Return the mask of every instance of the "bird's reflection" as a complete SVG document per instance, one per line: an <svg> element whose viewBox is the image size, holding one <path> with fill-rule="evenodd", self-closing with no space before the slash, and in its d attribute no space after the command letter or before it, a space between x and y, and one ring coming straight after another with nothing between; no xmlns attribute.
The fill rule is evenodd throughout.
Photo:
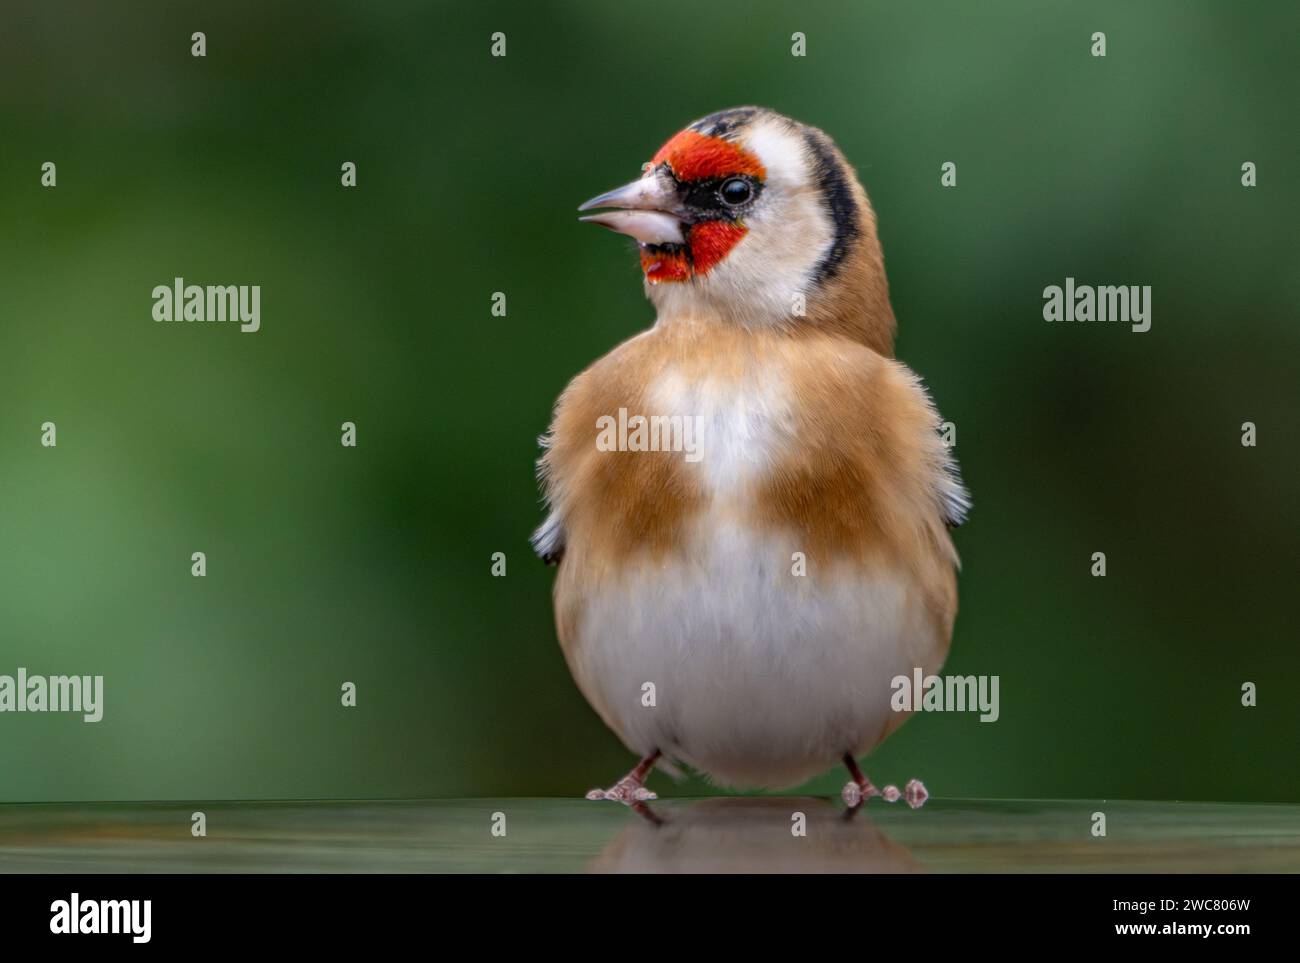
<svg viewBox="0 0 1300 963"><path fill-rule="evenodd" d="M640 804L626 826L588 866L593 872L806 873L904 873L924 870L907 849L880 830L866 811L848 811L826 799L737 797L665 804ZM802 814L804 836L791 831L800 827L796 814Z"/></svg>

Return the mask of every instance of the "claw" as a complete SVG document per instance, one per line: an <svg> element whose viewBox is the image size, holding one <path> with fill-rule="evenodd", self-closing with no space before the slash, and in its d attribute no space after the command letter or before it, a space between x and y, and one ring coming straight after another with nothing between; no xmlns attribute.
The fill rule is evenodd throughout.
<svg viewBox="0 0 1300 963"><path fill-rule="evenodd" d="M851 809L856 809L863 801L863 795L861 789L856 782L850 781L843 787L842 794L842 798L846 806Z"/></svg>
<svg viewBox="0 0 1300 963"><path fill-rule="evenodd" d="M866 802L869 798L880 795L880 791L875 788L865 777L861 783L855 780L851 781L844 786L841 795L843 800L848 808L856 808Z"/></svg>

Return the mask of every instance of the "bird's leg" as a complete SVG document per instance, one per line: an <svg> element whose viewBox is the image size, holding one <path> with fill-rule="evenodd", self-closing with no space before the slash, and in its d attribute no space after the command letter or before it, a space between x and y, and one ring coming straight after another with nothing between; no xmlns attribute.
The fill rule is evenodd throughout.
<svg viewBox="0 0 1300 963"><path fill-rule="evenodd" d="M608 800L621 802L630 806L649 800L657 799L657 794L645 788L644 783L662 753L657 750L641 760L631 771L608 790L597 788L588 792L585 797L590 800Z"/></svg>
<svg viewBox="0 0 1300 963"><path fill-rule="evenodd" d="M842 797L846 805L851 809L855 809L864 803L870 797L880 795L880 791L875 788L861 770L851 753L845 753L843 760L850 773L851 779L844 787L842 791Z"/></svg>
<svg viewBox="0 0 1300 963"><path fill-rule="evenodd" d="M872 796L879 796L892 804L903 797L912 809L919 809L929 797L927 789L919 779L910 779L902 792L895 785L888 785L882 790L877 790L862 772L851 754L845 753L844 762L851 775L851 781L847 783L842 791L842 797L846 805L851 809L856 809Z"/></svg>

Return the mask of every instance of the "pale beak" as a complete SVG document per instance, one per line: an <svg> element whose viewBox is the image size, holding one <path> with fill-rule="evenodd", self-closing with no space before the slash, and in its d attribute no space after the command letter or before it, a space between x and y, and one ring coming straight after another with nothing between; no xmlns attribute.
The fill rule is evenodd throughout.
<svg viewBox="0 0 1300 963"><path fill-rule="evenodd" d="M632 237L644 245L683 244L685 239L682 229L682 219L673 213L679 209L679 202L675 192L660 175L652 171L645 176L624 186L597 196L583 203L578 210L608 207L620 209L582 217L582 221L595 223Z"/></svg>

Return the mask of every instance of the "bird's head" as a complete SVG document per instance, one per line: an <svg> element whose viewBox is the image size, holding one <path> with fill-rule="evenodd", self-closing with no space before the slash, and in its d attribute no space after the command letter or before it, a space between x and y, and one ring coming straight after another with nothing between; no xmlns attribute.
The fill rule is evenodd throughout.
<svg viewBox="0 0 1300 963"><path fill-rule="evenodd" d="M766 109L745 106L708 115L670 138L644 167L641 178L590 199L579 210L608 209L581 218L630 236L638 242L648 295L664 317L707 318L748 325L833 327L891 356L894 323L872 209L855 173L825 133Z"/></svg>

